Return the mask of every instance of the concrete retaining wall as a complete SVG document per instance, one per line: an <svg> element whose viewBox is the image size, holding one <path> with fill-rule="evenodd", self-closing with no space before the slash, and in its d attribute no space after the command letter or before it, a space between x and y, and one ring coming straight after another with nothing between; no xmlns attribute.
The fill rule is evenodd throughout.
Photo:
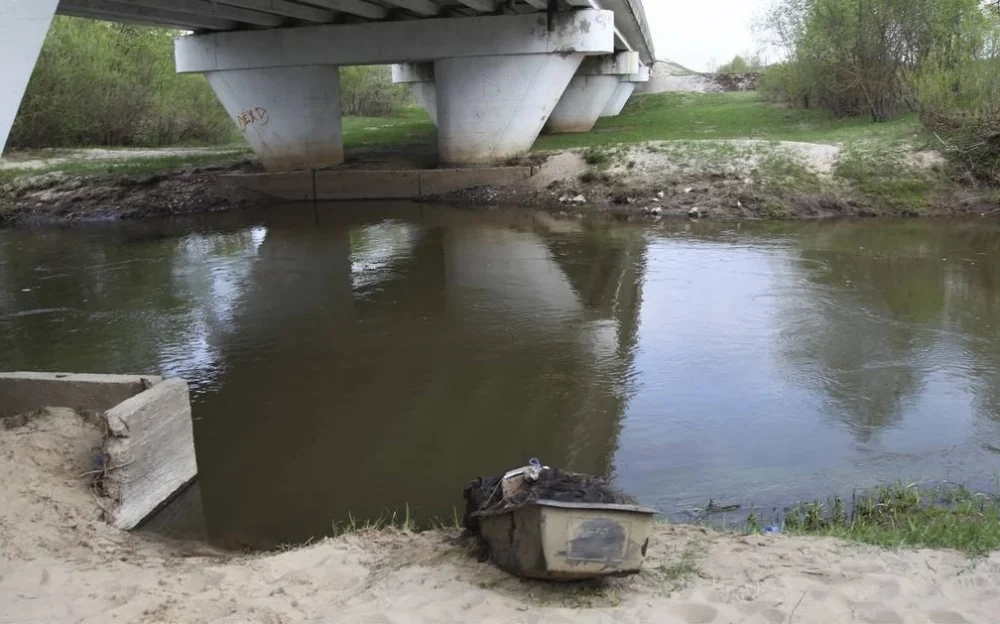
<svg viewBox="0 0 1000 624"><path fill-rule="evenodd" d="M254 174L231 174L219 176L222 183L243 190L253 191L265 196L290 201L330 201L368 199L424 199L457 191L486 186L501 186L524 181L536 173L532 166L482 168L410 170L328 170Z"/></svg>
<svg viewBox="0 0 1000 624"><path fill-rule="evenodd" d="M162 378L154 376L105 375L61 373L16 372L12 373L0 373L0 417L32 411L44 407L65 407L84 410L105 411L159 383Z"/></svg>
<svg viewBox="0 0 1000 624"><path fill-rule="evenodd" d="M98 484L107 521L121 529L132 530L196 478L197 473L190 402L187 383L180 379L163 380L154 376L99 375L85 374L21 372L17 373L0 373L0 417L37 410L46 407L66 407L103 413L106 435L102 456L103 473L99 475Z"/></svg>
<svg viewBox="0 0 1000 624"><path fill-rule="evenodd" d="M110 521L117 527L128 530L136 527L149 515L191 481L197 474L190 403L187 383L180 379L168 379L108 410L105 415L109 433L104 448L104 488Z"/></svg>

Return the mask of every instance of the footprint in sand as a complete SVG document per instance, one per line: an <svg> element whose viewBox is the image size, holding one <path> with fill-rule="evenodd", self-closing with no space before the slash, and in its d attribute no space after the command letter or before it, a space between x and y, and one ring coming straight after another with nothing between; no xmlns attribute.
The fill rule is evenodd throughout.
<svg viewBox="0 0 1000 624"><path fill-rule="evenodd" d="M717 609L709 605L693 603L689 603L679 605L670 609L679 619L687 624L711 624L715 621L719 614Z"/></svg>
<svg viewBox="0 0 1000 624"><path fill-rule="evenodd" d="M903 594L903 587L897 579L891 578L868 577L862 579L858 579L845 584L842 592L847 599L856 603L882 602L894 599Z"/></svg>
<svg viewBox="0 0 1000 624"><path fill-rule="evenodd" d="M965 624L969 623L969 620L959 613L953 611L933 610L928 613L929 620L934 624Z"/></svg>
<svg viewBox="0 0 1000 624"><path fill-rule="evenodd" d="M787 613L775 608L769 607L758 610L755 614L770 624L786 624L789 618Z"/></svg>
<svg viewBox="0 0 1000 624"><path fill-rule="evenodd" d="M872 624L904 624L905 622L904 618L894 610L879 610L872 614L864 617L864 621L869 622Z"/></svg>
<svg viewBox="0 0 1000 624"><path fill-rule="evenodd" d="M945 582L941 588L942 594L951 601L960 601L979 598L989 595L992 591L993 584L987 577L977 574L963 574Z"/></svg>

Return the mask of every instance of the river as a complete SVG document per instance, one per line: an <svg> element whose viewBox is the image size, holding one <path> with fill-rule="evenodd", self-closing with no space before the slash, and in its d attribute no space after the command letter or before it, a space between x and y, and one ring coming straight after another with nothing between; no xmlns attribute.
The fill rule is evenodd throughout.
<svg viewBox="0 0 1000 624"><path fill-rule="evenodd" d="M407 204L369 203L358 205L286 206L263 211L159 221L0 231L0 369L180 375L191 383L200 474L197 483L150 524L154 529L234 548L269 548L330 533L333 523L391 512L450 522L466 481L539 458L547 464L608 476L644 503L682 520L712 501L773 508L890 481L952 481L994 490L1000 462L1000 227L994 222L671 223L636 225L558 219L532 212L471 211Z"/></svg>

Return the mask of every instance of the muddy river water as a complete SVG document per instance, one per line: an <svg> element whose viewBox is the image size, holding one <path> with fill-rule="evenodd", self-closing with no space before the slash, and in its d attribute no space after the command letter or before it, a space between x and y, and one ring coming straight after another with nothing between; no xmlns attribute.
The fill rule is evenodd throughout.
<svg viewBox="0 0 1000 624"><path fill-rule="evenodd" d="M187 378L192 386L200 479L152 523L153 528L230 547L271 547L329 533L334 522L407 509L417 520L451 519L465 481L538 458L551 465L607 475L644 502L682 520L710 500L771 508L889 481L955 481L994 490L1000 468L1000 227L990 222L673 223L632 225L557 219L538 213L478 212L402 204L275 207L266 211L180 220L0 231L0 369L156 373Z"/></svg>

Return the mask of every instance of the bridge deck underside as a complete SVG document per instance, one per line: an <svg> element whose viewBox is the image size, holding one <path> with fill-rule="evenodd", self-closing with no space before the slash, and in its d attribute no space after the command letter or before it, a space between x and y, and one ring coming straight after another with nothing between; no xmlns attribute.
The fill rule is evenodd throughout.
<svg viewBox="0 0 1000 624"><path fill-rule="evenodd" d="M548 11L549 0L60 0L58 13L71 16L123 22L166 26L193 31L224 31L303 26L307 25L435 18L456 18L494 14L516 14ZM569 10L585 8L602 8L614 11L616 24L619 33L616 44L620 50L638 50L646 63L651 63L654 57L640 0L556 0L556 10Z"/></svg>

